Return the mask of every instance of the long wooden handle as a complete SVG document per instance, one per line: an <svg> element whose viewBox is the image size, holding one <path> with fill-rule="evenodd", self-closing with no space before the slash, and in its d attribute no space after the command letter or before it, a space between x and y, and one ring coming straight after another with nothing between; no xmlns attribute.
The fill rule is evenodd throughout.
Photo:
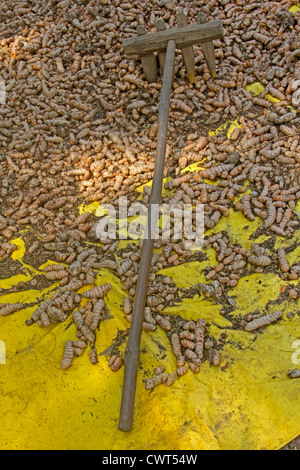
<svg viewBox="0 0 300 470"><path fill-rule="evenodd" d="M162 190L164 171L170 101L170 95L173 81L174 69L174 63L176 43L173 40L168 43L159 108L158 123L158 133L156 159L150 203L149 207L146 233L148 233L148 237L144 240L133 312L130 331L127 345L125 353L125 370L119 426L120 431L131 431L132 427L136 389L137 375L140 357L140 345L149 277L153 252L154 236L159 218L157 209L161 203Z"/></svg>

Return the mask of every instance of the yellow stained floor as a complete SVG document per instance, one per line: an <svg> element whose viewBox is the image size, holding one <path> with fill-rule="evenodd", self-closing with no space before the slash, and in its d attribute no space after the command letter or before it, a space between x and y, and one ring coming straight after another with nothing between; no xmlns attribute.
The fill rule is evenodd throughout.
<svg viewBox="0 0 300 470"><path fill-rule="evenodd" d="M123 380L123 367L117 374L110 371L106 355L99 356L99 364L92 367L87 354L74 360L72 368L66 371L60 369L64 343L69 339L75 339L75 325L66 328L70 321L55 325L46 330L35 325L28 327L24 324L36 307L27 308L9 317L0 318L0 360L4 355L4 344L6 349L6 364L0 364L1 407L0 412L0 449L89 449L112 450L116 449L175 450L219 449L278 449L300 434L300 381L287 378L287 371L296 367L291 359L300 359L296 349L300 334L299 301L276 302L283 286L288 285L278 275L269 273L244 276L228 294L237 302L236 315L243 315L257 309L263 312L268 303L268 311L283 310L283 319L257 334L231 329L231 323L220 315L221 306L201 297L186 299L175 307L167 309L164 313L181 315L185 319L205 318L210 326L210 333L217 338L225 331L228 336L220 368L209 367L208 363L203 363L199 375L189 372L171 387L163 385L150 392L145 390L143 382L158 364L164 364L168 373L176 370L176 362L164 330L142 333L141 362L137 384L134 430L128 434L117 431ZM107 305L113 318L102 323L97 338L97 352L103 352L111 345L119 330L129 328L121 308L125 296L118 278L108 270L104 269L98 273L97 284L110 282L114 285L107 297ZM249 236L262 224L258 218L252 224L240 213L231 210L229 218L222 218L213 232L226 230L232 242L249 249L253 243ZM189 287L206 280L203 271L207 261L190 263L166 269L161 272L172 277L179 287ZM13 241L19 248L11 256L23 264L24 274L0 281L0 287L6 289L33 278L42 272L24 264L25 246L22 233L20 238ZM58 284L44 291L30 290L0 297L0 302L37 302L52 295ZM289 240L278 238L277 246L290 246L300 238L299 233ZM299 258L300 250L299 246L288 255L289 263L295 263ZM212 249L207 251L210 266L218 264ZM99 211L97 204L80 210ZM296 313L291 319L286 316L288 312ZM269 237L264 236L255 241L259 243ZM295 210L300 211L300 203Z"/></svg>

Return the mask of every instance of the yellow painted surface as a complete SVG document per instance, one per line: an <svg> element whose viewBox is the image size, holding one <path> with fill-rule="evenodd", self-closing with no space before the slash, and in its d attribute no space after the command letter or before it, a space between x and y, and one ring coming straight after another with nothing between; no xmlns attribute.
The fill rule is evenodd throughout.
<svg viewBox="0 0 300 470"><path fill-rule="evenodd" d="M79 213L80 215L86 212L89 212L93 214L95 213L99 206L99 202L95 201L97 202L92 203L87 205L83 203L82 204L79 208Z"/></svg>
<svg viewBox="0 0 300 470"><path fill-rule="evenodd" d="M297 315L291 319L286 318L257 335L231 329L231 322L220 315L221 306L195 296L168 310L169 314L178 314L187 320L203 317L212 325L211 332L217 337L225 331L228 335L227 343L223 351L222 364L226 369L210 368L206 362L197 376L189 372L171 387L160 386L151 393L144 390L143 382L158 364L164 364L169 373L176 369L175 360L165 333L161 330L151 333L142 333L141 364L138 379L134 432L122 434L117 428L123 376L123 370L114 374L109 370L106 356L100 356L98 366L91 366L87 355L75 360L71 369L63 373L59 368L64 342L75 337L75 326L65 329L68 322L43 330L36 325L27 328L23 323L32 314L34 307L0 320L1 339L7 344L7 364L0 367L0 386L2 391L1 416L1 448L28 449L218 449L276 449L297 435L300 431L299 382L288 379L285 372L291 368L292 344L300 335L300 319ZM241 280L231 294L238 304L237 315L264 308L268 301L275 301L283 283L278 277L270 275L251 275ZM113 318L104 322L97 337L97 348L100 353L110 346L119 329L124 330L128 325L120 308L124 296L119 280L106 270L102 270L96 283L113 282L114 288L108 295L107 305ZM204 282L201 264L196 263L166 270L181 286L190 287L194 282ZM48 292L27 292L28 303ZM285 313L292 310L290 302L285 305ZM8 302L12 296L0 299ZM294 304L294 310L299 310L299 304Z"/></svg>
<svg viewBox="0 0 300 470"><path fill-rule="evenodd" d="M266 89L265 88L260 82L255 82L255 83L248 85L245 87L247 92L251 92L254 96L260 95L259 94Z"/></svg>
<svg viewBox="0 0 300 470"><path fill-rule="evenodd" d="M220 126L214 131L209 131L209 136L217 135L221 132L225 130L227 130L227 135L229 139L231 135L235 128L241 128L243 124L239 124L239 118L238 118L232 121L228 121Z"/></svg>
<svg viewBox="0 0 300 470"><path fill-rule="evenodd" d="M300 12L300 4L296 4L298 5L294 5L288 9L290 10L288 11L292 11L290 12L295 13Z"/></svg>
<svg viewBox="0 0 300 470"><path fill-rule="evenodd" d="M279 304L280 289L289 283L280 279L276 273L246 275L228 294L237 304L229 319L221 315L222 305L198 295L191 299L184 299L172 308L167 308L165 313L179 315L187 320L207 319L210 334L217 338L223 333L227 334L220 368L210 368L207 362L202 365L199 375L189 372L171 387L161 385L151 392L145 390L142 381L150 376L157 365L164 364L168 373L176 370L176 362L165 332L160 329L154 332L142 332L141 361L137 383L134 431L123 434L118 427L124 368L115 374L108 368L108 359L105 355L99 356L99 364L92 367L87 354L74 360L72 367L66 371L59 369L65 342L70 339L75 340L76 329L69 318L65 323L54 325L46 330L34 325L28 328L25 323L40 302L50 297L59 287L57 283L42 291L30 289L0 297L0 302L24 302L25 308L9 317L0 318L0 340L6 342L6 365L0 364L1 407L0 412L0 449L26 449L173 450L278 449L300 433L300 381L287 378L287 371L296 367L292 362L294 340L300 339L300 301L287 300ZM106 268L98 273L96 285L111 282L113 287L105 300L112 318L101 323L96 345L98 353L105 351L114 341L118 332L129 327L121 308L125 296L119 279ZM223 217L211 233L226 230L232 243L238 243L250 250L253 240L249 237L262 225L258 217L251 223L241 213L231 210L228 218ZM190 288L206 280L203 271L207 265L217 266L215 251L210 248L207 252L208 261L196 261L160 271L173 278L180 288ZM274 311L280 309L284 312L283 319L258 334L233 329L234 317L256 311ZM33 279L47 264L36 270L23 263L25 244L21 238L13 241L19 248L11 257L22 263L27 281ZM21 281L17 278L0 281L0 287L7 289ZM287 255L290 263L299 261L299 245ZM82 207L79 212L99 210L99 203ZM278 244L290 245L299 239L299 233L291 240L278 239ZM257 242L265 241L269 236L262 236ZM288 312L294 312L292 319L287 317ZM120 245L125 246L127 242L123 240Z"/></svg>
<svg viewBox="0 0 300 470"><path fill-rule="evenodd" d="M280 101L279 99L274 97L270 94L266 94L266 98L270 101L274 103L276 103Z"/></svg>

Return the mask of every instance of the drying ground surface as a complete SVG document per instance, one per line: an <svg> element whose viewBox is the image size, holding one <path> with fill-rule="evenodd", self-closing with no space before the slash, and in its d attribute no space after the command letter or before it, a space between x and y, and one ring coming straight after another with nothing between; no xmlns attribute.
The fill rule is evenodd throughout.
<svg viewBox="0 0 300 470"><path fill-rule="evenodd" d="M167 155L163 201L167 208L190 206L190 228L197 229L197 207L203 206L204 247L198 250L187 238L177 237L180 226L173 217L160 229L152 262L144 329L150 332L161 329L170 341L177 363L173 376L164 372L152 384L158 385L186 374L198 373L202 363L223 367L222 352L230 343L224 331L213 332L214 325L200 314L192 324L175 311L181 303L194 298L219 309L220 320L232 331L254 331L260 333L282 319L293 321L299 314L300 283L299 240L300 157L299 134L300 78L300 8L292 1L267 2L214 0L208 2L146 1L10 1L1 1L0 50L1 99L0 143L0 326L5 325L7 315L30 309L27 326L47 329L63 322L75 328L76 337L67 341L61 367L67 370L87 349L92 367L98 365L99 326L112 319L107 303L107 295L118 285L124 294L120 302L127 323L105 354L111 371L116 373L123 365L123 346L128 334L135 295L142 244L132 240L105 239L102 204L115 206L117 218L121 216L120 198L125 197L133 216L136 201L146 209L149 205L155 157L161 77L156 83L147 83L138 57L125 57L121 40L136 34L137 25L144 25L148 32L155 32L157 19L162 18L168 27L176 26L176 13L184 10L190 23L196 23L198 13L205 12L209 20L219 18L224 24L224 38L214 41L217 70L217 79L211 79L200 44L195 46L195 79L193 84L188 82L180 50L176 52L174 85L171 94ZM235 293L243 280L271 275L280 292L272 299L246 313L237 310ZM195 266L201 266L201 277L185 286L170 273L175 266ZM111 273L115 282L102 284L97 276L101 270ZM43 295L18 303L21 294L33 289ZM284 448L299 451L299 437ZM126 225L137 235L140 221Z"/></svg>

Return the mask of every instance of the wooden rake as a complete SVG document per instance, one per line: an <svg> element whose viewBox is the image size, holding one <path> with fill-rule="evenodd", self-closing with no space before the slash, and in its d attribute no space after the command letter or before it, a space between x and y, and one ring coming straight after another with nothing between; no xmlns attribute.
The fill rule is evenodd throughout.
<svg viewBox="0 0 300 470"><path fill-rule="evenodd" d="M205 13L200 13L197 18L197 24L188 25L184 13L178 13L177 18L178 27L167 29L163 20L159 19L156 25L157 32L148 34L142 25L138 26L136 37L128 38L123 41L123 49L127 55L140 55L144 73L149 83L157 81L157 63L154 52L158 52L160 68L163 73L163 82L159 106L156 160L154 172L152 190L147 220L147 224L143 246L130 331L125 354L125 369L119 425L121 431L132 431L138 367L140 359L140 346L149 276L150 272L155 236L159 218L159 207L161 203L167 137L170 96L174 74L175 49L181 49L188 79L193 84L195 80L195 62L193 44L201 43L204 57L212 77L216 78L216 70L214 48L212 41L224 37L223 27L220 20L208 21Z"/></svg>

